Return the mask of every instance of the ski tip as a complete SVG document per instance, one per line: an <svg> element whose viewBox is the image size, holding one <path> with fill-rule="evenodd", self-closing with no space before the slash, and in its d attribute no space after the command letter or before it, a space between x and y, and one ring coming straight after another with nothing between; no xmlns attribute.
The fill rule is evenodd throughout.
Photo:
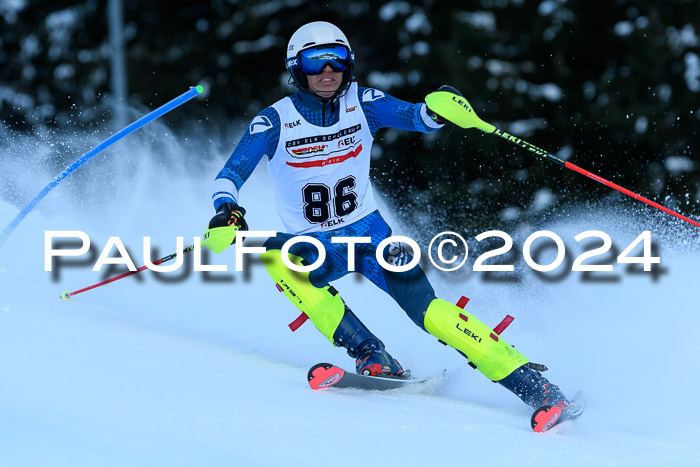
<svg viewBox="0 0 700 467"><path fill-rule="evenodd" d="M548 406L543 406L536 410L531 417L531 426L534 432L541 433L546 431L556 424L562 414L562 410L560 407Z"/></svg>
<svg viewBox="0 0 700 467"><path fill-rule="evenodd" d="M344 370L328 363L319 363L309 369L307 376L310 387L315 390L331 387L339 382L342 378L344 374Z"/></svg>

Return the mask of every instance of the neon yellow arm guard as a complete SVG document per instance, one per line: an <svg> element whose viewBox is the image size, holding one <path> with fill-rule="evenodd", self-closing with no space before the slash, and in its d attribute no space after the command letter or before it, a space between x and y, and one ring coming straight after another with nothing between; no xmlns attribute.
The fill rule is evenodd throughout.
<svg viewBox="0 0 700 467"><path fill-rule="evenodd" d="M425 99L425 102L429 109L437 114L444 119L449 121L465 129L472 128L477 128L487 133L493 133L496 128L492 125L480 119L473 110L467 99L450 91L438 91L428 94Z"/></svg>
<svg viewBox="0 0 700 467"><path fill-rule="evenodd" d="M206 229L203 235L203 245L213 252L218 254L224 251L228 246L232 244L235 239L237 231L240 229L240 225L232 225L228 226L225 226Z"/></svg>

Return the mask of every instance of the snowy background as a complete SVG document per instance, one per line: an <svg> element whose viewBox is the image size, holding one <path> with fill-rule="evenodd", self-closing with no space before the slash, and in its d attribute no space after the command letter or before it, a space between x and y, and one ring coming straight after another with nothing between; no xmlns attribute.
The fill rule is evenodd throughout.
<svg viewBox="0 0 700 467"><path fill-rule="evenodd" d="M173 131L198 131L203 139L223 143L223 152L230 152L240 133L236 131L263 108L294 91L283 64L288 41L297 28L310 21L328 20L343 29L356 55L355 75L361 86L375 87L402 100L418 102L441 85L449 84L460 90L484 120L657 202L700 218L700 164L697 159L700 116L700 41L697 34L700 5L697 1L619 0L598 3L594 9L586 2L566 0L383 1L357 0L276 0L152 1L124 0L0 0L0 119L3 127L30 135L52 130L103 135L102 140L132 120L129 107L145 113L199 83L205 86L204 102L184 107L162 119ZM514 229L518 223L539 221L566 201L618 200L624 197L578 176L563 176L561 167L546 162L497 137L468 135L456 128L429 135L385 129L376 134L371 176L403 218L419 223L426 212L442 231L464 227ZM55 173L72 161L73 150L57 144L51 154ZM190 163L210 161L212 143L190 148ZM35 194L1 190L0 198L22 207ZM0 163L19 155L2 151Z"/></svg>
<svg viewBox="0 0 700 467"><path fill-rule="evenodd" d="M460 231L470 242L470 259L462 272L440 275L428 267L439 296L455 302L463 293L472 299L467 308L493 327L507 312L517 318L503 336L534 360L549 365L548 377L570 395L581 388L588 395L586 414L543 435L531 433L529 407L467 366L464 359L415 327L389 298L366 281L350 275L335 284L346 301L403 364L417 375L430 375L447 368L447 379L420 392L311 391L306 382L307 368L322 360L353 368L351 358L332 346L308 323L294 334L285 326L297 316L296 310L277 292L258 260L248 261L246 274L234 272L234 248L207 258L211 263L229 265L229 273L214 273L206 280L187 263L179 272L160 274L147 271L63 301L58 298L62 290L75 290L104 279L107 275L90 271L96 258L66 258L57 278L44 270L44 230L84 230L99 254L110 236L120 236L138 266L142 264L142 238L151 235L158 257L174 251L176 235L188 242L202 231L211 216L209 182L228 155L224 150L206 164L191 163L192 139L173 134L157 122L112 147L64 182L21 224L0 251L0 465L189 465L300 466L312 463L382 465L698 465L700 357L698 308L694 290L698 283L698 229L644 208L633 210L610 205L591 207L564 206L544 224L510 232L518 246L534 230L549 229L563 238L573 258L583 251L572 237L593 228L610 234L619 252L644 230L650 230L662 262L658 274L629 272L626 266L616 264L613 273L565 273L566 264L549 274L559 278L544 280L515 258L516 272L494 281L470 270L479 251L469 225ZM70 144L77 157L100 141L53 134L11 140L17 151L29 148L24 159L2 167L18 189L34 194L56 174L42 162L55 144ZM253 230L282 228L273 208L265 166L260 165L240 196ZM19 208L4 201L0 203L0 224L8 224ZM383 212L397 226L391 207L381 201ZM403 227L394 232L412 236L418 230Z"/></svg>
<svg viewBox="0 0 700 467"><path fill-rule="evenodd" d="M358 81L414 103L444 83L460 88L482 118L599 175L696 219L700 218L700 165L697 160L700 78L697 2L636 0L598 2L498 0L463 2L332 0L321 2L286 0L187 2L0 0L0 229L61 170L124 125L201 82L206 93L103 152L64 181L19 226L0 249L0 466L188 465L299 466L320 463L342 466L587 465L700 465L699 342L698 287L700 256L698 229L492 137L450 128L428 136L382 129L374 143L372 176L383 213L396 232L419 240L423 249L440 230L456 230L469 241L470 256L462 271L446 274L426 268L439 296L455 303L462 294L472 298L467 309L493 327L508 313L517 318L503 336L534 361L549 365L548 377L570 395L582 389L588 397L585 415L540 436L531 432L529 407L467 366L463 358L414 326L390 299L366 281L350 275L334 284L352 309L385 342L390 352L419 377L448 369L442 384L394 392L312 391L306 381L307 368L322 360L353 368L343 349L335 349L308 323L294 334L286 327L298 313L276 290L258 260L248 260L245 273L234 272L234 248L204 259L229 266L229 273L194 274L190 254L181 270L164 275L146 271L62 302L58 296L117 275L121 270L90 271L110 236L120 236L137 266L143 265L142 238L151 236L156 258L175 251L177 235L190 244L211 218L210 186L249 120L265 106L292 92L282 63L288 38L298 26L313 20L333 21L345 31L356 53ZM611 236L615 250L598 258L608 264L645 229L650 231L660 263L647 274L615 263L613 273L571 273L573 259L600 244L573 241L578 233L598 229ZM526 266L521 253L525 238L539 230L551 230L564 240L568 255L562 267L539 275ZM252 229L280 230L263 163L240 193ZM64 258L52 273L44 271L44 231L79 230L89 234L94 249L82 258ZM517 249L500 259L515 264L515 273L473 273L474 260L488 248L473 237L492 228L511 234ZM545 249L540 263L550 262L553 252Z"/></svg>

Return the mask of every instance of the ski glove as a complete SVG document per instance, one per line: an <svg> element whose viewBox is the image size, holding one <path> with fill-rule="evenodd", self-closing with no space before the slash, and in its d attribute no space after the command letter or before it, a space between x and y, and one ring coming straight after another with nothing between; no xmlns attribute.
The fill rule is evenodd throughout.
<svg viewBox="0 0 700 467"><path fill-rule="evenodd" d="M432 120L441 125L443 125L449 121L449 120L445 118L440 115L433 109L426 105L427 114ZM456 89L448 85L443 85L434 92L446 92L462 97L464 96ZM437 108L442 107L441 103L431 104ZM434 94L432 92L429 96ZM428 99L426 96L426 103Z"/></svg>
<svg viewBox="0 0 700 467"><path fill-rule="evenodd" d="M476 128L486 133L492 133L496 131L496 127L482 120L478 117L469 103L462 95L459 91L449 86L441 86L438 90L429 94L425 97L425 101L429 115L432 111L432 118L438 123L443 123L448 121L464 129L472 128Z"/></svg>
<svg viewBox="0 0 700 467"><path fill-rule="evenodd" d="M225 250L229 245L234 243L236 236L237 230L248 230L248 225L244 218L246 210L234 203L224 203L218 209L216 214L210 221L207 229L204 234L204 239L203 244L213 252L219 253Z"/></svg>
<svg viewBox="0 0 700 467"><path fill-rule="evenodd" d="M229 226L233 225L238 227L238 230L248 230L248 225L244 218L246 211L244 208L234 203L225 203L220 205L215 216L213 216L209 223L209 229L213 228Z"/></svg>

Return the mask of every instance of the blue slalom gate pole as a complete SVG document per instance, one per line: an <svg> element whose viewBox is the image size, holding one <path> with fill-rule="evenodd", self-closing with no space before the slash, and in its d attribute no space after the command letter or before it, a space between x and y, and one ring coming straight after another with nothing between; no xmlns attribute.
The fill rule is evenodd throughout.
<svg viewBox="0 0 700 467"><path fill-rule="evenodd" d="M41 192L25 206L5 229L0 234L0 247L4 243L16 227L41 200L55 187L64 179L90 159L119 140L131 133L195 97L203 92L203 88L200 84L158 108L134 122L110 137L85 154L65 169L40 191Z"/></svg>

